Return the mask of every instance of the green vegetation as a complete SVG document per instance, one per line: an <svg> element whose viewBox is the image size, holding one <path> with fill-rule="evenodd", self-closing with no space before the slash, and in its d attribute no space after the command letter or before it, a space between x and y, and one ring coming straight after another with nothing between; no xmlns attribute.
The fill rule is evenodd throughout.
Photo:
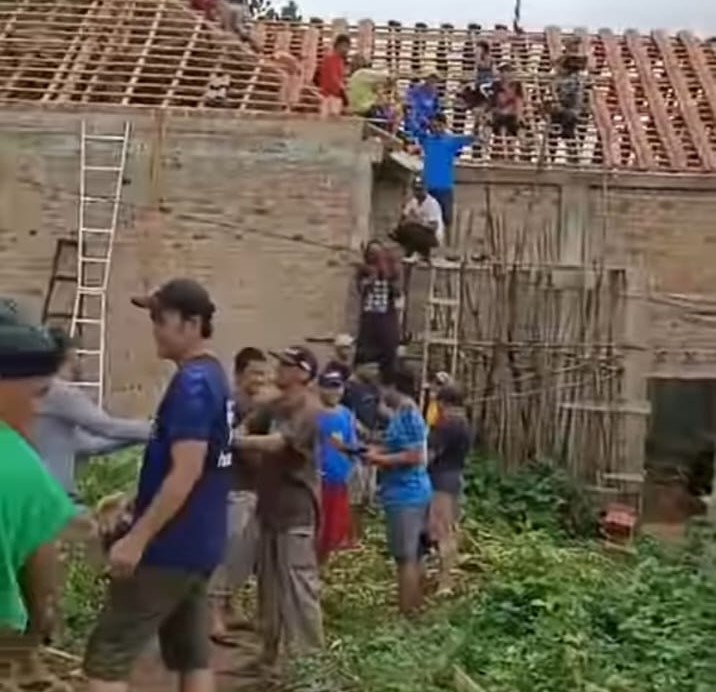
<svg viewBox="0 0 716 692"><path fill-rule="evenodd" d="M496 692L713 692L716 688L716 564L713 529L702 528L687 547L665 549L647 541L641 542L636 555L607 555L596 542L591 509L562 473L543 463L514 475L502 475L496 464L476 459L469 481L464 526L464 553L457 596L431 604L424 615L410 623L397 617L392 565L385 554L382 525L378 519L370 523L365 548L338 556L325 574L324 602L329 638L327 652L300 665L290 688L302 692L436 692L446 690ZM78 558L71 562L65 607L68 627L66 647L78 647L94 619L103 588L103 577ZM136 477L136 455L125 454L91 464L83 474L82 493L89 505L110 492L130 486ZM474 683L473 687L456 687L456 670Z"/></svg>
<svg viewBox="0 0 716 692"><path fill-rule="evenodd" d="M469 482L464 536L463 593L452 601L433 604L417 622L405 622L396 617L390 570L375 532L364 553L342 555L333 567L326 590L326 613L332 641L325 654L306 663L296 673L302 692L432 692L461 689L455 682L456 671L471 682L463 690L493 692L708 692L716 689L716 578L696 556L695 544L683 551L668 552L645 541L635 556L607 556L590 536L594 528L585 502L557 470L541 464L513 476L501 476L493 463L478 464ZM713 545L713 537L700 536L702 545Z"/></svg>

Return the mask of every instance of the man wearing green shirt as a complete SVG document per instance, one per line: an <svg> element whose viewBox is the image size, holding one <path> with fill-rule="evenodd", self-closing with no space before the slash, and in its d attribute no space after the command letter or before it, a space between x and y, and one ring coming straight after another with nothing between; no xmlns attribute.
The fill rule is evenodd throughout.
<svg viewBox="0 0 716 692"><path fill-rule="evenodd" d="M44 394L62 359L62 348L48 331L23 319L12 301L0 299L0 682L12 676L14 665L32 658L33 644L50 637L55 623L57 581L56 576L57 555L55 540L76 514L76 510L64 491L49 475L38 456L26 441L32 427L37 402Z"/></svg>

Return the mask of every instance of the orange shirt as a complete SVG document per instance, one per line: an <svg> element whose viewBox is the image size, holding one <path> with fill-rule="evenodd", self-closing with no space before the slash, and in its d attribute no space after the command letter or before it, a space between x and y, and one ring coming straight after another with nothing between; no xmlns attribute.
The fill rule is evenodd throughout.
<svg viewBox="0 0 716 692"><path fill-rule="evenodd" d="M317 82L321 95L343 98L345 94L345 72L346 68L344 58L339 54L333 51L324 57L318 69Z"/></svg>

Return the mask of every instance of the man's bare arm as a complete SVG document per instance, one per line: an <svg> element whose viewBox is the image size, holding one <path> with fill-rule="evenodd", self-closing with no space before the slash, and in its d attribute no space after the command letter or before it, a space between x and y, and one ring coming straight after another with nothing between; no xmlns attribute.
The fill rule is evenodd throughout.
<svg viewBox="0 0 716 692"><path fill-rule="evenodd" d="M286 446L286 439L282 433L271 433L263 435L241 434L237 435L234 439L234 447L240 451L250 451L268 453L274 453L281 452Z"/></svg>
<svg viewBox="0 0 716 692"><path fill-rule="evenodd" d="M30 630L34 633L47 637L51 635L54 625L57 595L58 550L55 543L50 542L39 547L27 560L20 574L21 587L30 618Z"/></svg>
<svg viewBox="0 0 716 692"><path fill-rule="evenodd" d="M172 468L162 484L159 491L147 509L132 529L130 533L141 540L144 545L148 544L179 511L183 506L192 490L202 474L208 445L205 441L187 441L174 442L171 450Z"/></svg>

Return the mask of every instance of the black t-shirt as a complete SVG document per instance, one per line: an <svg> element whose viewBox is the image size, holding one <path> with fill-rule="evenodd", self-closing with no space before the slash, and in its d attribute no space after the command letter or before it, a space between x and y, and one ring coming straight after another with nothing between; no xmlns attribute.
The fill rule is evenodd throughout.
<svg viewBox="0 0 716 692"><path fill-rule="evenodd" d="M256 462L251 453L249 452L233 450L232 462L233 474L234 477L232 486L234 491L255 491L256 487ZM247 400L237 397L234 402L233 417L233 424L234 430L238 429L242 422L249 412L252 404Z"/></svg>
<svg viewBox="0 0 716 692"><path fill-rule="evenodd" d="M380 392L377 387L351 378L346 383L343 399L341 403L353 412L359 422L370 431L376 431L385 427L386 423L380 415Z"/></svg>
<svg viewBox="0 0 716 692"><path fill-rule="evenodd" d="M462 481L462 475L471 444L471 439L469 423L464 414L457 413L447 415L441 418L430 432L429 445L432 455L432 460L428 468L433 486L435 490L456 494L460 492Z"/></svg>

